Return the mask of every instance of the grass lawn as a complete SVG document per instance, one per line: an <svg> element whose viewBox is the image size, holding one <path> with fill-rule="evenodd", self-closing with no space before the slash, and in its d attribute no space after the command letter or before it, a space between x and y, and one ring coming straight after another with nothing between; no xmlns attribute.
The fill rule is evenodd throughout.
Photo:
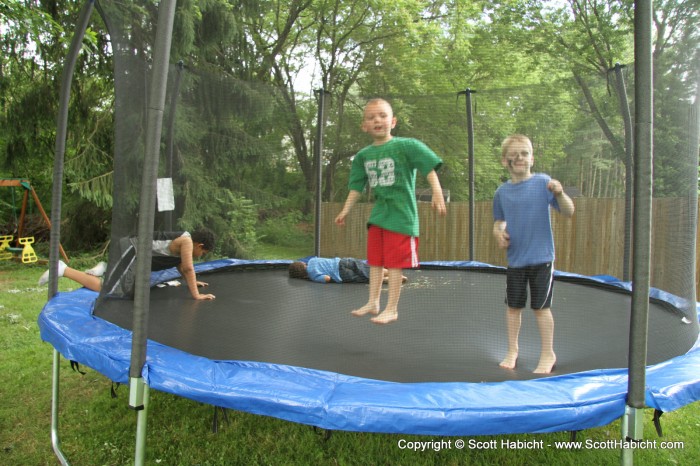
<svg viewBox="0 0 700 466"><path fill-rule="evenodd" d="M619 422L578 433L578 439L585 447L575 450L556 447L555 442L569 440L569 433L536 434L455 438L336 432L328 439L310 427L229 410L217 433L212 433L213 407L160 392L152 392L148 426L146 462L150 465L297 465L403 465L426 464L464 465L531 465L535 464L574 465L620 465L620 449L601 448L620 438ZM8 465L58 465L50 443L52 347L41 341L36 318L47 298L47 287L37 287L36 281L46 267L0 260L0 371L3 375L0 392L0 463ZM128 387L116 387L116 397L111 396L112 382L87 367L81 367L85 375L71 370L68 361L61 360L60 435L62 448L72 465L121 465L133 463L136 415L128 406ZM651 409L645 413L644 436L657 447L634 452L634 463L641 465L695 465L700 455L700 402L662 416L663 438L658 437L653 426ZM536 441L542 448L505 448L500 445L503 440L514 442ZM424 452L401 448L407 442L433 442ZM454 448L457 439L483 447L495 445L495 448ZM72 265L82 269L93 265L94 259L74 259ZM72 283L64 278L60 283L61 291L69 290ZM661 448L661 441L674 443L672 448Z"/></svg>

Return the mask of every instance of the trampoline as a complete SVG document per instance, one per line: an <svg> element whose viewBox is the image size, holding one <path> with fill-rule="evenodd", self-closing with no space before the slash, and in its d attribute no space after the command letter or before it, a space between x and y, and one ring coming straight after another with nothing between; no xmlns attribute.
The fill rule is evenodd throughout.
<svg viewBox="0 0 700 466"><path fill-rule="evenodd" d="M503 292L505 276L502 268L474 262L423 263L420 270L405 271L409 279L402 292L399 321L389 326L376 326L367 319L351 317L349 311L367 300L366 284L319 284L287 277L287 261L246 261L231 259L197 264L197 272L218 298L213 301L193 301L185 287L162 286L179 275L172 269L152 274L148 353L142 376L152 388L216 406L269 416L331 430L434 435L473 435L575 431L608 424L624 414L627 391L627 362L630 301L629 285L609 277L588 277L558 272L554 303L557 368L546 377L533 374L539 352L539 342L533 316L524 314L518 367L512 371L497 367L505 349ZM131 300L109 300L92 311L97 293L82 289L57 295L48 302L38 318L42 337L67 358L92 368L115 382L127 383L131 351ZM680 309L685 304L677 297L651 289L646 405L666 413L700 399L700 344L696 326Z"/></svg>

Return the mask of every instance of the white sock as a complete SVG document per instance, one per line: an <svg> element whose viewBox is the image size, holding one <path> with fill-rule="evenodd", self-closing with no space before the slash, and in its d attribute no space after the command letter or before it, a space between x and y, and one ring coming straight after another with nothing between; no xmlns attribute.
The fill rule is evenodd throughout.
<svg viewBox="0 0 700 466"><path fill-rule="evenodd" d="M59 277L63 277L67 266L63 261L59 260L58 263L58 275Z"/></svg>
<svg viewBox="0 0 700 466"><path fill-rule="evenodd" d="M42 286L48 283L49 277L49 270L46 270L42 275L39 280L38 283L39 286ZM58 265L58 276L61 277L63 276L67 266L64 262L59 260Z"/></svg>

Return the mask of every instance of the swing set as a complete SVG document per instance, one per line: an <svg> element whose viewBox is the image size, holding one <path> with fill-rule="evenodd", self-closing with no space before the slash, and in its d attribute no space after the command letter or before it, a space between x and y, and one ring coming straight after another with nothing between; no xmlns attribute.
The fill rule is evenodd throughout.
<svg viewBox="0 0 700 466"><path fill-rule="evenodd" d="M23 188L24 190L19 219L17 223L17 240L14 247L12 244L14 237L13 235L0 235L0 260L6 260L18 255L22 263L33 263L39 260L32 246L35 237L31 236L24 237L23 235L29 197L30 192L34 202L47 226L51 229L51 223L38 197L29 180L25 179L0 179L0 180L0 187ZM59 243L59 249L62 256L67 263L68 258L62 246ZM13 212L15 207L13 192Z"/></svg>

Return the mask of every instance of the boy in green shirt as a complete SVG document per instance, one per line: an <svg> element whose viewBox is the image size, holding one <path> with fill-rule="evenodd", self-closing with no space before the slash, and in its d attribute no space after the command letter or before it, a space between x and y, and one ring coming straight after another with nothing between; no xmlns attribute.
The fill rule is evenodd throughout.
<svg viewBox="0 0 700 466"><path fill-rule="evenodd" d="M372 99L365 105L362 130L372 136L373 144L360 150L353 160L349 184L350 191L343 208L334 221L343 227L347 215L367 184L372 189L375 197L375 204L368 220L367 262L370 266L369 300L364 306L351 312L355 316L363 316L369 313L376 315L370 321L379 324L387 324L397 320L403 268L418 268L418 246L419 224L415 194L416 171L425 175L432 189L432 206L441 215L446 215L446 208L440 183L435 170L442 166L442 160L422 142L410 138L392 137L391 130L397 125L391 105L383 99ZM383 268L388 269L389 297L384 311L380 314L380 300Z"/></svg>

